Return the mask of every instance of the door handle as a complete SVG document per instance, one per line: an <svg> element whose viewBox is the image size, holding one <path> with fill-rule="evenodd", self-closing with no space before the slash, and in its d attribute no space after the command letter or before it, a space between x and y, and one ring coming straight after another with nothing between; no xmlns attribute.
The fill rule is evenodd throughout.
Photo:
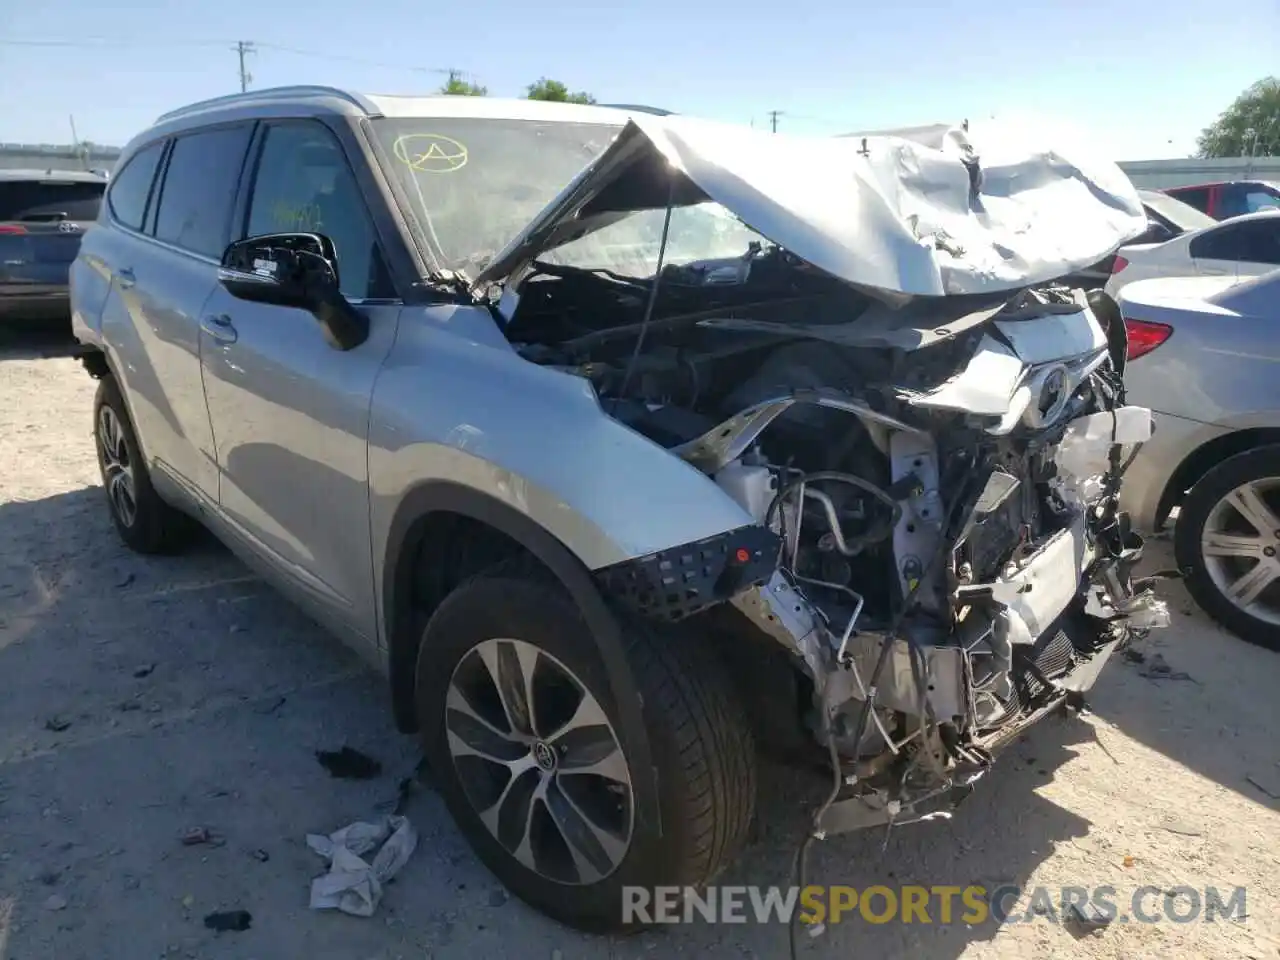
<svg viewBox="0 0 1280 960"><path fill-rule="evenodd" d="M238 333L229 316L223 314L205 316L201 322L201 329L219 344L234 344L238 338Z"/></svg>
<svg viewBox="0 0 1280 960"><path fill-rule="evenodd" d="M127 267L117 270L116 275L120 288L125 289L131 289L136 283L136 277L132 268Z"/></svg>

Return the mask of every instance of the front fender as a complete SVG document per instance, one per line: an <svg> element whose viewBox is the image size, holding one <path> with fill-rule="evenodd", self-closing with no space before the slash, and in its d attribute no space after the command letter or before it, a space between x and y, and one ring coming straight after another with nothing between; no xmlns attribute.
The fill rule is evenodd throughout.
<svg viewBox="0 0 1280 960"><path fill-rule="evenodd" d="M377 556L399 504L411 488L426 482L447 482L470 488L508 506L550 533L592 571L750 524L753 518L702 472L605 414L590 384L578 377L525 361L513 351L482 307L433 307L401 320L401 334L375 387L370 419L369 458L372 533Z"/></svg>

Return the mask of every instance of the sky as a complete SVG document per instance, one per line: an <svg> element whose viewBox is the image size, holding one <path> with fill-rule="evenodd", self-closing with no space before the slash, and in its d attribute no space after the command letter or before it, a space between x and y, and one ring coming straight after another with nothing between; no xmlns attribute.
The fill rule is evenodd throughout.
<svg viewBox="0 0 1280 960"><path fill-rule="evenodd" d="M543 75L591 93L601 102L640 103L725 121L766 125L776 109L779 130L818 135L971 119L1035 117L1090 138L1117 160L1186 157L1194 151L1196 137L1249 83L1280 71L1280 0L1079 0L1051 5L1035 0L904 0L852 3L848 0L766 3L762 0L649 0L621 3L509 0L358 0L216 0L0 0L0 142L70 142L72 115L79 138L120 146L168 109L240 89L236 40L257 45L247 64L254 88L316 82L371 93L433 93L451 68L488 87L490 95L517 96Z"/></svg>

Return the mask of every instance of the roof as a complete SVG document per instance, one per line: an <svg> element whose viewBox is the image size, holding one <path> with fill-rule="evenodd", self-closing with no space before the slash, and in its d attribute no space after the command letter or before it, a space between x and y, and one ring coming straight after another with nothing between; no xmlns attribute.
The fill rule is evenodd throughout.
<svg viewBox="0 0 1280 960"><path fill-rule="evenodd" d="M623 124L631 113L663 114L667 112L651 107L635 105L618 106L588 105L509 98L426 95L422 96L362 93L334 87L308 85L277 87L232 94L199 102L170 111L157 118L156 124L208 114L234 112L242 108L307 105L314 110L348 116L377 117L460 117L490 119L524 119L544 121L612 123Z"/></svg>
<svg viewBox="0 0 1280 960"><path fill-rule="evenodd" d="M63 170L42 168L44 169L0 169L0 181L7 181L20 180L24 181L39 180L67 182L85 182L106 183L107 179L101 173L90 171Z"/></svg>
<svg viewBox="0 0 1280 960"><path fill-rule="evenodd" d="M1280 187L1276 182L1263 179L1248 179L1228 180L1179 185L1162 188L1163 191L1173 194L1179 191L1236 185L1258 185L1276 189Z"/></svg>
<svg viewBox="0 0 1280 960"><path fill-rule="evenodd" d="M1280 208L1268 207L1250 213L1237 215L1214 223L1194 232L1201 233L1206 233L1229 227L1247 221L1268 219L1280 217Z"/></svg>

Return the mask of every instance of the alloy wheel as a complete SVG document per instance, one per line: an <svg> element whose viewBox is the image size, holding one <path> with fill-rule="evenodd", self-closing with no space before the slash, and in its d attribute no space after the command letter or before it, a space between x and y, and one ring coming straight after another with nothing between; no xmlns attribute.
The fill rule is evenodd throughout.
<svg viewBox="0 0 1280 960"><path fill-rule="evenodd" d="M455 666L446 695L444 724L449 754L468 801L489 832L521 864L548 880L571 885L593 884L611 875L625 859L632 833L634 804L630 771L617 736L600 703L585 684L567 665L533 644L515 639L488 639L473 647Z"/></svg>
<svg viewBox="0 0 1280 960"><path fill-rule="evenodd" d="M1201 537L1201 550L1206 570L1215 586L1232 605L1248 615L1272 624L1280 625L1280 478L1257 479L1237 486L1218 501L1208 514Z"/></svg>
<svg viewBox="0 0 1280 960"><path fill-rule="evenodd" d="M104 404L100 409L98 428L98 440L102 458L104 481L110 501L121 523L126 527L132 527L137 516L137 506L134 467L129 454L121 421L111 406Z"/></svg>

